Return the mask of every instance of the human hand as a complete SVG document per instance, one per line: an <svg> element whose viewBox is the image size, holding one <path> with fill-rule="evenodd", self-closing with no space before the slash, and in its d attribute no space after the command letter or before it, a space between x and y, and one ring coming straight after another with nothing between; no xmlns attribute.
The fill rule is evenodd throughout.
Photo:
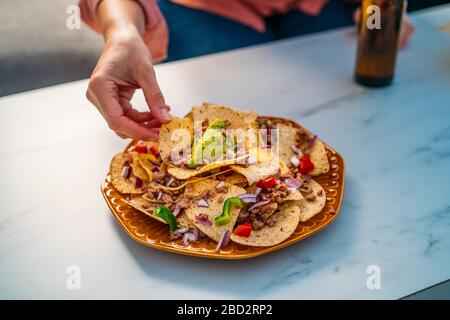
<svg viewBox="0 0 450 320"><path fill-rule="evenodd" d="M400 28L399 43L399 48L402 49L406 48L411 38L415 31L415 28L411 20L410 20L405 12L403 15L402 20L402 24ZM360 23L361 16L361 12L360 8L357 8L354 12L353 16L354 20L357 25Z"/></svg>
<svg viewBox="0 0 450 320"><path fill-rule="evenodd" d="M157 83L150 53L138 32L122 29L119 33L109 36L106 42L105 47L92 74L86 94L89 101L96 106L107 122L109 127L118 135L123 138L131 138L147 140L157 139L161 123L169 122L170 118L168 112L171 108L165 104L164 98ZM130 101L135 91L141 87L150 111L140 112L133 108Z"/></svg>

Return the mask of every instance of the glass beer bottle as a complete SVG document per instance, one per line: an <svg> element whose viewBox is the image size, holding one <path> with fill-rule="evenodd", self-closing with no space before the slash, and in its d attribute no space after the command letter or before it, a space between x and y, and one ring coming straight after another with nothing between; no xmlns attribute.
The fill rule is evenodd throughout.
<svg viewBox="0 0 450 320"><path fill-rule="evenodd" d="M402 17L406 4L406 0L362 0L361 7L361 16L359 29L358 42L357 57L355 73L355 81L365 86L372 87L381 87L390 85L393 79Z"/></svg>

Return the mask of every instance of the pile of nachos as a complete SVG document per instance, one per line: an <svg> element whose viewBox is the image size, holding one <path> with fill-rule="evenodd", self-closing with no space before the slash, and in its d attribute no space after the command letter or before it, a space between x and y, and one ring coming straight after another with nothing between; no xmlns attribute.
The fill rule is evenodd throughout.
<svg viewBox="0 0 450 320"><path fill-rule="evenodd" d="M270 247L285 241L293 234L300 222L305 222L323 209L326 202L326 192L314 178L329 171L329 164L324 144L319 138L301 127L294 127L291 121L263 116L253 112L210 103L192 107L191 112L184 118L173 117L169 123L162 125L158 141L138 141L125 151L114 156L110 165L111 183L128 204L151 218L167 225L167 231L171 239L187 246L191 243L207 237L217 242L216 252L220 252L232 241L243 245L257 247Z"/></svg>

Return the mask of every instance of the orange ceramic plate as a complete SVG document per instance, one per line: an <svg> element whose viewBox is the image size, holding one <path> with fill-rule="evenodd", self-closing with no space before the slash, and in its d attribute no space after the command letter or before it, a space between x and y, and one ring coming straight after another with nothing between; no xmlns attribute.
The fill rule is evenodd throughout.
<svg viewBox="0 0 450 320"><path fill-rule="evenodd" d="M327 196L326 205L322 211L309 220L299 224L295 232L286 240L272 247L251 247L238 244L231 241L228 246L219 253L215 252L217 243L207 238L202 239L185 247L181 240L174 241L170 240L168 229L167 225L149 217L128 205L120 194L114 188L111 183L109 173L102 185L101 190L105 200L115 217L126 232L136 241L143 244L154 248L186 255L208 258L231 259L241 259L250 258L280 249L306 238L326 227L336 218L340 208L344 191L344 160L337 152L325 144L330 167L330 172L313 178L325 189ZM294 126L298 127L297 123L287 119L268 117L258 117L269 119L276 122L290 123ZM133 141L127 148L134 144Z"/></svg>

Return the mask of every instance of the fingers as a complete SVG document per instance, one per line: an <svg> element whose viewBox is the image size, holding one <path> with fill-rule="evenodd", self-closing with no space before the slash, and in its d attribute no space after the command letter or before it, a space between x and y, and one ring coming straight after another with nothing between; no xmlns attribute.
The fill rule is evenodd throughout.
<svg viewBox="0 0 450 320"><path fill-rule="evenodd" d="M144 140L154 140L158 139L158 128L150 129L140 125L131 120L123 114L122 116L115 118L110 119L109 125L111 129L115 131L116 133L124 135L132 138Z"/></svg>
<svg viewBox="0 0 450 320"><path fill-rule="evenodd" d="M161 123L157 119L153 119L153 120L146 122L140 124L143 126L152 129L150 128L154 128L157 129L161 127Z"/></svg>
<svg viewBox="0 0 450 320"><path fill-rule="evenodd" d="M125 111L125 115L130 119L138 123L148 122L154 120L156 120L156 123L160 123L159 122L151 113L152 112L140 112L134 109L129 109Z"/></svg>
<svg viewBox="0 0 450 320"><path fill-rule="evenodd" d="M138 82L142 89L147 103L150 109L152 114L162 123L166 123L170 121L170 117L168 111L171 109L166 104L163 96L157 83L155 75L153 69L149 68L151 69L141 73Z"/></svg>
<svg viewBox="0 0 450 320"><path fill-rule="evenodd" d="M117 86L111 81L97 76L92 78L90 82L87 95L90 101L95 104L105 118L110 128L120 135L142 140L153 139L157 139L158 135L157 131L153 130L141 125L133 120L128 118L119 102L117 91ZM127 114L131 114L134 117L144 121L153 120L153 117L150 117L146 112L142 115L138 112L131 112L127 109Z"/></svg>

